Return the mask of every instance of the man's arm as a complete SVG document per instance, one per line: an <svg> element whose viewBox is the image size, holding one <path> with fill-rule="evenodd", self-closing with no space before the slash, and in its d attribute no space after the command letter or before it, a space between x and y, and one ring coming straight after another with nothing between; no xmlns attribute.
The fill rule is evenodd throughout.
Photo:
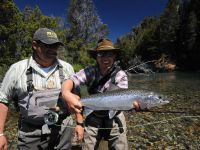
<svg viewBox="0 0 200 150"><path fill-rule="evenodd" d="M73 81L70 79L68 79L64 81L62 85L61 92L62 92L62 96L64 100L67 104L70 110L71 111L77 113L81 113L82 109L82 106L80 102L80 98L79 96L74 94L71 92L73 88Z"/></svg>
<svg viewBox="0 0 200 150"><path fill-rule="evenodd" d="M6 136L5 138L3 131L4 133L4 128L7 116L8 110L8 106L4 105L6 104L0 103L0 150L7 150L7 146L8 148L7 143Z"/></svg>
<svg viewBox="0 0 200 150"><path fill-rule="evenodd" d="M84 136L84 119L82 114L81 113L77 113L75 114L76 116L76 124L77 122L75 130L75 136L77 139L78 140L82 140Z"/></svg>
<svg viewBox="0 0 200 150"><path fill-rule="evenodd" d="M74 94L71 92L73 88L73 84L74 84L72 80L68 79L69 80L65 80L62 85L62 94L63 98L67 104L70 110L71 111L75 112L76 119L77 125L75 129L75 134L78 140L82 140L83 138L84 131L84 127L82 126L83 122L84 118L83 120L83 115L81 114L82 110L82 106L80 102L80 98L79 96Z"/></svg>

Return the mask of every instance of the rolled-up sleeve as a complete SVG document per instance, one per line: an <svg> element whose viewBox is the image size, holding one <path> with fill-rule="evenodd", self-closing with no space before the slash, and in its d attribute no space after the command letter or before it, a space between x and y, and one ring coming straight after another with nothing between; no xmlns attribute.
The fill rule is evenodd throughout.
<svg viewBox="0 0 200 150"><path fill-rule="evenodd" d="M127 74L123 71L122 70L120 71L116 74L115 81L118 87L126 89L128 88L128 79Z"/></svg>
<svg viewBox="0 0 200 150"><path fill-rule="evenodd" d="M13 91L16 81L16 75L17 73L15 67L12 65L5 75L5 76L2 83L0 90L0 102L7 103L9 103L9 99L11 99L13 95Z"/></svg>
<svg viewBox="0 0 200 150"><path fill-rule="evenodd" d="M84 85L85 84L87 80L86 75L84 69L81 70L77 73L73 75L72 75L70 79L74 82L74 86L77 87L81 85Z"/></svg>
<svg viewBox="0 0 200 150"><path fill-rule="evenodd" d="M90 67L86 67L86 68L81 70L77 73L73 75L70 79L74 82L74 86L77 87L81 85L85 85L89 86L95 79L95 67L93 66L88 66Z"/></svg>

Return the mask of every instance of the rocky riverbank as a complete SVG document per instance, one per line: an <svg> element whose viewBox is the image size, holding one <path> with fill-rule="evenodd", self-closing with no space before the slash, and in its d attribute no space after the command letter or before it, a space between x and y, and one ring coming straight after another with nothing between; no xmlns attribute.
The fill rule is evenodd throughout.
<svg viewBox="0 0 200 150"><path fill-rule="evenodd" d="M157 150L171 150L184 149L195 150L200 149L200 116L189 114L183 114L175 113L177 114L163 113L141 112L136 113L132 112L126 112L125 115L127 119L128 137L129 145L130 149L144 150L145 149L152 150L156 149ZM6 125L6 129L5 133L8 138L11 149L15 149L16 145L17 137L17 121L18 115L14 112L10 112Z"/></svg>

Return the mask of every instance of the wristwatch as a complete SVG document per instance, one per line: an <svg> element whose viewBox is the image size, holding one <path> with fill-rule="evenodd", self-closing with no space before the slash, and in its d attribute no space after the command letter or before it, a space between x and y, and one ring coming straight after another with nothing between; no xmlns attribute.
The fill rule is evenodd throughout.
<svg viewBox="0 0 200 150"><path fill-rule="evenodd" d="M76 121L76 125L80 125L80 126L84 127L84 123L82 122L83 123L77 122Z"/></svg>

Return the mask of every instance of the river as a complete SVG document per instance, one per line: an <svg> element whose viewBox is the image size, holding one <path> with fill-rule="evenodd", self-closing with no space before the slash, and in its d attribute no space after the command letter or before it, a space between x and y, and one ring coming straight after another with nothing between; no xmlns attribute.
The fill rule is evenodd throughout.
<svg viewBox="0 0 200 150"><path fill-rule="evenodd" d="M148 90L160 93L167 96L170 100L170 103L166 105L161 108L153 109L152 112L125 112L127 124L129 147L131 150L133 149L142 150L146 149L151 150L155 149L162 150L175 150L182 149L195 150L200 149L200 83L200 73L155 73L157 74L145 75L129 75L129 88L132 89ZM16 136L17 115L15 112L11 112L7 121L6 134L9 138L9 142L12 146L15 142Z"/></svg>
<svg viewBox="0 0 200 150"><path fill-rule="evenodd" d="M153 110L156 112L132 113L126 113L127 120L128 124L128 130L129 144L132 149L170 149L168 150L175 149L200 149L200 85L200 73L157 73L159 74L143 75L129 75L129 89L139 89L148 90L160 93L165 95L171 100L170 103L160 108Z"/></svg>

